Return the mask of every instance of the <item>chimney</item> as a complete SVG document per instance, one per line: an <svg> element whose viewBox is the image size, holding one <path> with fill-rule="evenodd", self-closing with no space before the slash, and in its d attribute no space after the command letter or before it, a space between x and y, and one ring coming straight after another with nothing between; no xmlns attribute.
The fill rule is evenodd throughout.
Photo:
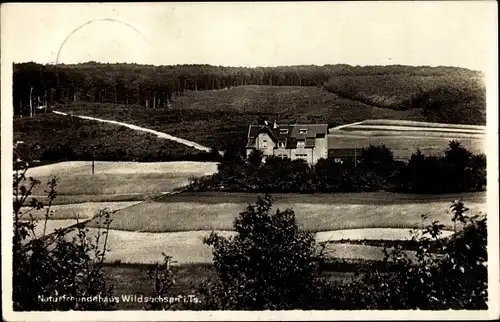
<svg viewBox="0 0 500 322"><path fill-rule="evenodd" d="M273 127L275 129L279 128L278 127L278 125L275 119Z"/></svg>

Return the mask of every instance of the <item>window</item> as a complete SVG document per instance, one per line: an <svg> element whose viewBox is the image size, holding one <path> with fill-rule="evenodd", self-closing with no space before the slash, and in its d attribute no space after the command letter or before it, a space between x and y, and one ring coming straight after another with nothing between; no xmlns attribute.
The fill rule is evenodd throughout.
<svg viewBox="0 0 500 322"><path fill-rule="evenodd" d="M267 148L267 140L262 140L262 146L263 148Z"/></svg>
<svg viewBox="0 0 500 322"><path fill-rule="evenodd" d="M307 133L307 129L299 129L299 134L306 134Z"/></svg>
<svg viewBox="0 0 500 322"><path fill-rule="evenodd" d="M297 148L301 148L305 147L305 141L297 141Z"/></svg>
<svg viewBox="0 0 500 322"><path fill-rule="evenodd" d="M296 154L295 156L298 158L307 158L307 154Z"/></svg>
<svg viewBox="0 0 500 322"><path fill-rule="evenodd" d="M286 146L286 142L284 141L279 141L278 143L278 147L283 148Z"/></svg>
<svg viewBox="0 0 500 322"><path fill-rule="evenodd" d="M288 134L288 129L280 129L280 134Z"/></svg>

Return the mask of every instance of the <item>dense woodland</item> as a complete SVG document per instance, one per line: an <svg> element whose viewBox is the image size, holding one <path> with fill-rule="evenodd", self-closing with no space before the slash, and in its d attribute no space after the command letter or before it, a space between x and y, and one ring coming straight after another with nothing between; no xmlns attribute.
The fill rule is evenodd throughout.
<svg viewBox="0 0 500 322"><path fill-rule="evenodd" d="M327 89L356 100L363 100L363 93L372 91L385 83L384 79L394 77L399 80L392 87L402 87L398 90L406 93L400 97L405 99L392 104L379 104L380 98L365 100L369 104L397 109L407 108L413 104L407 102L419 88L428 89L417 84L424 82L438 83L433 89L443 82L449 84L468 84L471 79L473 84L465 90L475 93L466 97L483 95L483 88L473 82L482 76L479 72L453 67L419 67L395 65L387 66L352 66L343 64L318 66L312 65L245 68L247 67L229 67L205 65L188 65L160 66L129 64L106 64L90 62L76 65L43 65L35 63L14 64L13 82L14 86L14 114L30 114L30 101L34 106L68 102L83 102L129 104L138 105L150 108L161 108L170 107L171 102L188 91L214 90L247 85L286 86L326 86ZM483 106L472 106L477 109Z"/></svg>

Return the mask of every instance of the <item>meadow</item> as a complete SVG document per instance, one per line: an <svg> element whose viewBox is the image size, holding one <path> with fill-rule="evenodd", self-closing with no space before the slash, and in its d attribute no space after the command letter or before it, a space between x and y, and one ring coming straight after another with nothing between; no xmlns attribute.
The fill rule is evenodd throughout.
<svg viewBox="0 0 500 322"><path fill-rule="evenodd" d="M401 132L397 132L393 135L386 133L382 133L375 131L337 131L329 133L328 145L330 149L355 148L363 148L372 145L378 146L383 144L391 150L396 159L408 159L419 149L424 155L429 156L433 155L437 156L443 154L451 140L459 141L464 148L475 154L481 154L486 152L485 142L486 136L479 138L461 137L446 135L440 137L421 135L409 133L401 134Z"/></svg>
<svg viewBox="0 0 500 322"><path fill-rule="evenodd" d="M373 125L392 126L390 125L398 126L402 126L408 128L420 128L424 127L426 128L425 132L430 130L427 128L446 129L454 129L458 132L465 130L474 130L480 132L485 132L487 128L483 125L457 124L448 124L444 123L428 122L401 120L382 120L365 120L356 125ZM346 126L349 128L350 126Z"/></svg>
<svg viewBox="0 0 500 322"><path fill-rule="evenodd" d="M424 155L442 155L448 147L449 142L453 140L460 142L463 147L475 154L481 154L486 152L486 127L474 125L443 124L439 123L420 122L397 120L382 120L366 120L329 129L328 141L328 145L331 149L354 148L359 148L366 147L370 145L385 145L392 151L396 159L409 159L413 153L419 149Z"/></svg>
<svg viewBox="0 0 500 322"><path fill-rule="evenodd" d="M54 220L76 219L83 220L92 218L101 210L106 209L113 212L136 204L141 201L125 201L123 202L88 202L80 204L58 204L51 206L52 213L49 215L49 219ZM29 211L29 213L34 219L41 220L45 218L46 214L46 209L34 210ZM27 217L28 213L29 207L22 207L21 210Z"/></svg>
<svg viewBox="0 0 500 322"><path fill-rule="evenodd" d="M449 208L452 196L446 199L446 195L440 200L421 202L377 203L376 199L369 202L344 201L340 198L336 199L325 198L319 202L316 194L308 201L308 195L301 195L300 200L289 201L285 198L275 200L273 208L285 209L290 208L295 211L299 223L305 230L314 232L361 228L402 228L406 229L423 227L421 214L428 214L430 220L437 220L444 224L447 230L453 228ZM110 228L116 230L157 233L168 232L200 231L207 230L230 231L235 217L251 202L233 201L229 198L225 198L216 203L212 201L204 201L213 198L208 196L197 196L187 197L182 200L182 196L173 196L172 202L167 201L171 198L167 196L164 200L138 204L118 211L112 215L113 221ZM470 199L464 199L472 213L484 213L486 205L480 194ZM90 220L88 227L97 227L98 223ZM387 193L386 200L391 200L391 194Z"/></svg>
<svg viewBox="0 0 500 322"><path fill-rule="evenodd" d="M192 178L212 174L217 171L217 164L212 162L165 162L151 163L129 162L95 162L94 169L94 175L92 175L92 163L88 161L72 161L46 165L29 169L26 174L27 177L31 176L41 181L41 185L37 186L33 191L33 196L39 197L43 202L47 186L44 184L54 177L58 178L56 190L58 195L54 203L59 204L90 202L136 201L160 195L165 192L171 192L189 184Z"/></svg>
<svg viewBox="0 0 500 322"><path fill-rule="evenodd" d="M206 146L220 148L232 144L240 147L244 146L249 124L261 116L278 120L283 123L295 121L299 123L327 123L333 126L370 119L392 119L425 120L417 110L401 111L371 106L349 99L340 97L319 87L300 87L290 86L284 87L251 85L211 91L187 91L183 96L179 96L171 103L171 108L153 109L135 105L102 104L96 103L72 103L55 107L60 111L71 114L97 117L125 122L164 132L182 138L197 142Z"/></svg>
<svg viewBox="0 0 500 322"><path fill-rule="evenodd" d="M211 264L213 257L211 247L204 244L203 239L209 236L212 231L207 230L164 233L133 232L109 230L107 244L110 248L106 255L106 262L120 264L152 264L162 262L164 254L172 257L173 263L177 265L198 264ZM375 238L386 233L391 234L382 240L388 243L392 242L407 241L411 237L409 229L374 230L370 229L357 229L338 233L334 231L316 233L316 242L327 242L325 252L333 259L380 261L384 259L383 247L376 245L371 245L366 241L376 240L381 241ZM226 237L234 236L235 232L225 231L215 231L220 235ZM97 234L97 228L90 228L87 234L92 237ZM452 231L444 231L443 237L451 236ZM413 250L407 249L408 254L412 254ZM68 236L72 236L77 232L71 232Z"/></svg>

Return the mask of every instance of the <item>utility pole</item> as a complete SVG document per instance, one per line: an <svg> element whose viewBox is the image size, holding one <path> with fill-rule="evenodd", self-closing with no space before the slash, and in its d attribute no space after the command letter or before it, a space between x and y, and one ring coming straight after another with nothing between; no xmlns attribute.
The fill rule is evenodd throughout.
<svg viewBox="0 0 500 322"><path fill-rule="evenodd" d="M31 86L30 93L30 117L32 117L34 113L33 112L32 96L33 86Z"/></svg>
<svg viewBox="0 0 500 322"><path fill-rule="evenodd" d="M357 151L355 146L354 150L354 154L355 162L354 164L356 170L357 167Z"/></svg>
<svg viewBox="0 0 500 322"><path fill-rule="evenodd" d="M95 148L97 147L93 146L91 147L93 147L93 151L92 166L92 176L94 176L95 170Z"/></svg>

